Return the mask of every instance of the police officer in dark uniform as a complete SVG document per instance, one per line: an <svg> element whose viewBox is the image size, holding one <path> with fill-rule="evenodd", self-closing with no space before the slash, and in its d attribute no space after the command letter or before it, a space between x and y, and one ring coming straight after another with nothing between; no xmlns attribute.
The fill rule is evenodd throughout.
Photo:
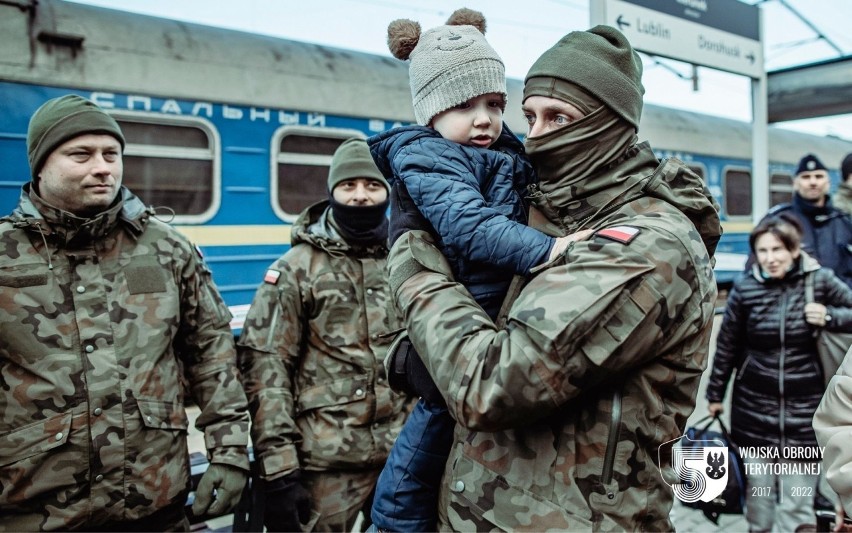
<svg viewBox="0 0 852 533"><path fill-rule="evenodd" d="M794 192L792 202L777 205L771 209L764 218L787 212L795 216L800 222L803 228L802 249L812 257L817 259L821 266L832 269L848 286L852 286L852 221L847 214L833 206L828 192L830 185L828 170L816 155L809 154L800 159L793 182ZM753 261L749 260L749 268Z"/></svg>

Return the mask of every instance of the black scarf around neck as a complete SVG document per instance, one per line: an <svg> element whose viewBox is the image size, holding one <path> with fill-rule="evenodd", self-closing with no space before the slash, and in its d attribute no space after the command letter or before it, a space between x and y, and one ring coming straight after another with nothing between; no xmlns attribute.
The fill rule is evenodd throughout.
<svg viewBox="0 0 852 533"><path fill-rule="evenodd" d="M825 216L830 214L832 210L830 202L828 198L825 198L824 206L820 206L815 203L808 200L803 197L797 192L794 192L792 204L806 216L811 219L815 219L819 216Z"/></svg>
<svg viewBox="0 0 852 533"><path fill-rule="evenodd" d="M389 204L389 200L377 205L361 206L351 206L337 203L332 196L330 201L333 223L347 242L354 245L367 246L386 243L388 236L388 220L386 214Z"/></svg>

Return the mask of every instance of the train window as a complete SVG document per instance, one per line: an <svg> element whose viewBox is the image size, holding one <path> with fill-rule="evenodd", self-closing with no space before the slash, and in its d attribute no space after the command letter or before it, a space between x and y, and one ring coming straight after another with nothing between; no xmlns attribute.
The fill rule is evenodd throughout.
<svg viewBox="0 0 852 533"><path fill-rule="evenodd" d="M792 195L793 191L792 182L793 177L789 174L777 173L773 173L770 177L770 198L770 207L783 203L786 203L792 201Z"/></svg>
<svg viewBox="0 0 852 533"><path fill-rule="evenodd" d="M164 206L174 209L175 215L202 215L208 208L211 202L212 192L208 184L200 180L196 181L188 178L196 176L212 175L212 162L170 158L157 158L153 161L150 157L124 156L125 177L124 184L147 204L157 207Z"/></svg>
<svg viewBox="0 0 852 533"><path fill-rule="evenodd" d="M341 143L343 139L337 138L325 138L308 135L291 134L283 137L280 146L280 152L285 153L314 154L327 155L331 155Z"/></svg>
<svg viewBox="0 0 852 533"><path fill-rule="evenodd" d="M124 158L124 184L146 204L156 207L165 207L174 211L174 223L202 223L213 217L221 202L218 134L212 124L202 118L119 111L113 114L121 127L126 139Z"/></svg>
<svg viewBox="0 0 852 533"><path fill-rule="evenodd" d="M194 148L209 148L209 139L205 132L197 128L182 126L173 126L161 124L147 124L122 120L121 127L127 141L139 144L183 147Z"/></svg>
<svg viewBox="0 0 852 533"><path fill-rule="evenodd" d="M327 179L333 153L344 140L353 137L364 137L363 133L356 130L294 126L285 126L278 130L273 137L272 155L273 161L272 187L273 193L273 208L278 216L287 221L293 222L302 210L312 204L327 198Z"/></svg>
<svg viewBox="0 0 852 533"><path fill-rule="evenodd" d="M724 193L724 208L728 217L744 217L751 216L752 210L752 179L750 171L746 169L729 168L725 170L724 175L723 189Z"/></svg>

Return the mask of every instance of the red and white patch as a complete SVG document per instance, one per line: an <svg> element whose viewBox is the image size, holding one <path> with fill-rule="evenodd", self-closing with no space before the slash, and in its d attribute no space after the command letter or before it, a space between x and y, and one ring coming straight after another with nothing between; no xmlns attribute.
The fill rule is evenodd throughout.
<svg viewBox="0 0 852 533"><path fill-rule="evenodd" d="M280 271L269 269L264 276L263 281L270 284L276 284L280 277L281 273Z"/></svg>
<svg viewBox="0 0 852 533"><path fill-rule="evenodd" d="M615 226L617 227L608 228L597 232L595 236L601 236L624 244L628 244L640 233L640 229L638 228L627 226Z"/></svg>

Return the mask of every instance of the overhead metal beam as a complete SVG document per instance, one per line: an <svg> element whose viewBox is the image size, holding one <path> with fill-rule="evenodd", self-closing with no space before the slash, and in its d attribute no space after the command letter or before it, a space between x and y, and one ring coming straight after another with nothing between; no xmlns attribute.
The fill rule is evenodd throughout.
<svg viewBox="0 0 852 533"><path fill-rule="evenodd" d="M833 48L836 50L839 56L843 56L843 50L825 35L817 26L807 19L798 11L794 8L785 0L779 0L779 2L797 17L813 31L816 33L819 38L823 40Z"/></svg>
<svg viewBox="0 0 852 533"><path fill-rule="evenodd" d="M852 113L852 55L835 59L769 72L767 76L768 108L768 119L769 123Z"/></svg>

